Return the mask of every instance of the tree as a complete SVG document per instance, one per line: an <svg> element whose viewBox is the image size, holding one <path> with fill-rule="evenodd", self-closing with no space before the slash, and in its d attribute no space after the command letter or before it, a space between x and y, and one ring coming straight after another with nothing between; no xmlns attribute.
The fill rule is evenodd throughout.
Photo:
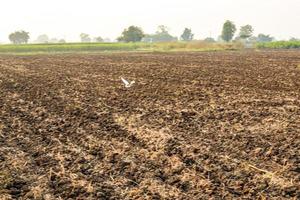
<svg viewBox="0 0 300 200"><path fill-rule="evenodd" d="M236 27L234 23L228 20L224 23L223 27L222 34L221 36L224 41L229 42L231 40L232 40L233 37L236 31Z"/></svg>
<svg viewBox="0 0 300 200"><path fill-rule="evenodd" d="M66 43L66 40L65 39L61 39L57 42L60 43Z"/></svg>
<svg viewBox="0 0 300 200"><path fill-rule="evenodd" d="M169 34L169 30L170 30L167 26L163 25L159 25L155 35L154 36L154 41L157 42L166 42L177 41L177 37L175 37Z"/></svg>
<svg viewBox="0 0 300 200"><path fill-rule="evenodd" d="M100 36L96 37L94 39L95 42L103 42L104 41L102 37Z"/></svg>
<svg viewBox="0 0 300 200"><path fill-rule="evenodd" d="M274 38L269 35L262 34L258 34L257 39L258 42L270 42L274 40Z"/></svg>
<svg viewBox="0 0 300 200"><path fill-rule="evenodd" d="M163 25L159 25L157 29L156 34L168 34L169 30L169 28L167 26Z"/></svg>
<svg viewBox="0 0 300 200"><path fill-rule="evenodd" d="M292 42L296 41L300 41L300 39L293 37L288 40Z"/></svg>
<svg viewBox="0 0 300 200"><path fill-rule="evenodd" d="M175 37L169 34L169 28L167 26L161 25L160 26L159 25L155 34L149 34L144 36L143 41L148 42L167 42L176 41L178 40L177 37Z"/></svg>
<svg viewBox="0 0 300 200"><path fill-rule="evenodd" d="M36 40L35 42L40 43L48 43L49 41L49 37L45 34L41 35L39 35Z"/></svg>
<svg viewBox="0 0 300 200"><path fill-rule="evenodd" d="M192 30L188 28L185 28L181 36L181 39L184 41L189 41L193 40L194 34L192 34Z"/></svg>
<svg viewBox="0 0 300 200"><path fill-rule="evenodd" d="M246 26L241 26L240 30L239 37L243 39L246 39L252 36L254 30L252 26L250 25L244 25Z"/></svg>
<svg viewBox="0 0 300 200"><path fill-rule="evenodd" d="M30 37L28 32L22 31L17 31L13 33L12 32L9 36L9 39L12 43L17 44L27 43Z"/></svg>
<svg viewBox="0 0 300 200"><path fill-rule="evenodd" d="M81 42L91 42L91 39L89 35L85 33L82 33L80 34Z"/></svg>
<svg viewBox="0 0 300 200"><path fill-rule="evenodd" d="M121 36L118 38L117 39L118 41L129 42L137 42L141 41L141 40L144 36L143 30L139 27L135 26L131 26L129 27L123 31Z"/></svg>

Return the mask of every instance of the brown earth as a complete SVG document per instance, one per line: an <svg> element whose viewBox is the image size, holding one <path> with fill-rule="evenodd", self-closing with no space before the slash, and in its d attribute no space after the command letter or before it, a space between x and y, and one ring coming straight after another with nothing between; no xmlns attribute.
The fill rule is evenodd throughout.
<svg viewBox="0 0 300 200"><path fill-rule="evenodd" d="M277 51L261 52L243 51L238 52L172 53L127 53L72 55L0 56L0 199L242 199L300 199L300 51ZM120 81L119 75L137 82L132 88L125 88Z"/></svg>

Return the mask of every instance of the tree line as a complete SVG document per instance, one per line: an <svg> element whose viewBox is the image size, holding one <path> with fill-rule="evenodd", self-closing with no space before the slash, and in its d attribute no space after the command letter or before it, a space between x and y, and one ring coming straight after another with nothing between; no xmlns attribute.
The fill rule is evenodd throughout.
<svg viewBox="0 0 300 200"><path fill-rule="evenodd" d="M175 41L179 40L184 41L190 41L194 40L194 35L190 28L185 28L179 39L177 37L170 35L169 30L166 26L160 25L158 29L155 34L144 34L143 30L139 27L135 26L131 26L124 30L121 35L117 40L121 42L137 42L141 41L146 42L154 42ZM263 34L258 34L257 36L253 36L254 29L251 25L247 25L241 26L238 34L234 39L234 36L237 30L236 25L231 21L227 20L223 25L222 32L218 39L220 41L230 42L231 41L238 41L263 42L269 42L275 40L275 38L269 35ZM203 40L209 42L216 42L215 38L208 37Z"/></svg>
<svg viewBox="0 0 300 200"><path fill-rule="evenodd" d="M191 28L185 28L179 38L175 36L173 36L168 32L170 31L168 27L163 25L159 25L157 31L153 34L145 34L141 27L135 26L129 26L128 28L124 29L120 36L117 39L117 41L122 42L168 42L181 40L182 41L190 41L194 40L194 35L192 32ZM234 37L236 33L237 29L235 24L232 21L228 20L223 24L221 35L218 37L218 41L223 41L227 42L234 41L259 42L269 42L275 40L275 38L269 35L263 34L261 33L256 36L253 36L254 28L250 25L245 25L240 27L239 32L236 37ZM29 32L23 31L17 31L10 34L9 39L12 43L17 44L23 44L28 43L30 37ZM99 36L92 38L89 34L81 33L80 36L81 41L86 43L91 42L110 42L110 39L104 39ZM64 43L67 42L63 39L50 38L45 34L39 36L35 42L38 43ZM203 40L209 42L217 42L214 38L208 37ZM294 38L289 39L292 40L299 40Z"/></svg>

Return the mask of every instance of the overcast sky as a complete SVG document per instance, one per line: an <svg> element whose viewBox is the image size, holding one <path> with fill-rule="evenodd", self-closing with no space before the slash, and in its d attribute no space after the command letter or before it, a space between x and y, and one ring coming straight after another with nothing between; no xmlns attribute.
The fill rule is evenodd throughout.
<svg viewBox="0 0 300 200"><path fill-rule="evenodd" d="M34 40L39 34L47 34L51 37L63 38L69 41L74 41L79 40L79 34L83 32L95 36L108 37L114 39L119 36L123 29L130 25L136 25L142 27L146 33L154 33L158 25L167 25L170 29L171 34L179 36L185 27L191 27L196 39L204 38L209 36L216 37L220 34L223 22L228 19L233 21L238 27L247 24L251 24L255 30L255 34L260 33L270 34L278 39L288 39L291 37L296 37L300 38L300 0L153 0L151 1L135 0L40 0L1 0L0 5L1 9L0 14L0 42L8 42L8 34L17 30L24 30L30 32L31 40Z"/></svg>

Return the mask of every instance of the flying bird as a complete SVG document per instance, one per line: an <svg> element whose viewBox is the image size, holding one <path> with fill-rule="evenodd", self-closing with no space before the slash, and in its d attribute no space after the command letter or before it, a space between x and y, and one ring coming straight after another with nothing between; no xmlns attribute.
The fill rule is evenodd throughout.
<svg viewBox="0 0 300 200"><path fill-rule="evenodd" d="M135 82L136 81L130 81L130 82L125 79L122 77L120 77L126 88L128 88L132 86Z"/></svg>

